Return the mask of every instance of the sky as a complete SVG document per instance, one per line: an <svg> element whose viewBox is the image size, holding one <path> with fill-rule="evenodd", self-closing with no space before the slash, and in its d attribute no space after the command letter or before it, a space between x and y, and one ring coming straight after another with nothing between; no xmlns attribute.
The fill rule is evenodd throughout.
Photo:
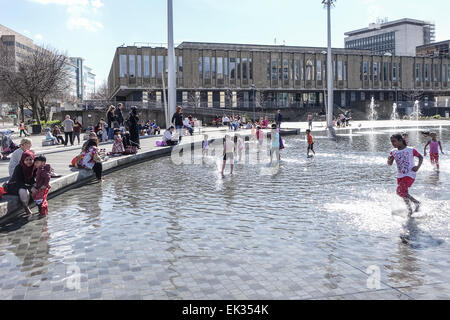
<svg viewBox="0 0 450 320"><path fill-rule="evenodd" d="M0 0L0 23L31 38L39 45L48 45L71 56L84 57L86 65L94 69L97 85L107 79L116 48L122 44L133 45L137 42L144 42L156 46L167 42L167 0ZM176 44L186 41L219 42L261 44L278 44L308 46L327 46L326 12L320 0L173 0L174 10L174 38ZM436 22L436 41L450 40L450 20L447 15L450 10L450 0L337 0L332 11L332 47L344 47L345 32L366 27L378 18L387 18L391 21L403 18L409 18Z"/></svg>

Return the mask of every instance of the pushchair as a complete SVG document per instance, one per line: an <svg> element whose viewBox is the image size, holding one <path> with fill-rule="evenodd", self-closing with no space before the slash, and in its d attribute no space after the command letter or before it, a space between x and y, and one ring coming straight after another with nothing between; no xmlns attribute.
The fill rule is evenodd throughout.
<svg viewBox="0 0 450 320"><path fill-rule="evenodd" d="M12 140L11 136L13 132L10 130L0 130L1 148L2 160L7 160L9 155L19 148Z"/></svg>

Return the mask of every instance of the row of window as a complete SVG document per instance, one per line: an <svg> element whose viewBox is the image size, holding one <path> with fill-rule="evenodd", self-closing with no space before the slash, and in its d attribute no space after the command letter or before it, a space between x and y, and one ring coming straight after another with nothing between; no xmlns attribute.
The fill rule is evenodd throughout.
<svg viewBox="0 0 450 320"><path fill-rule="evenodd" d="M237 58L200 56L198 59L198 64L199 78L200 80L204 79L221 80L221 79L228 80L229 77L231 81L232 80L241 80L241 76L243 80L253 80L253 58Z"/></svg>
<svg viewBox="0 0 450 320"><path fill-rule="evenodd" d="M280 59L266 59L267 67L267 81L287 80L304 81L302 80L313 81L320 81L326 79L326 62L321 60L314 61L308 58L305 63L300 59L289 60L284 58L282 62ZM336 62L333 60L334 80L343 81L347 81L347 62L339 60L337 64L337 71L336 68Z"/></svg>
<svg viewBox="0 0 450 320"><path fill-rule="evenodd" d="M402 63L372 62L365 61L360 63L360 80L368 81L369 79L375 81L402 81ZM415 69L415 79L418 83L423 81L428 82L432 80L434 82L450 82L450 65L443 64L441 69L439 64L433 64L431 68L429 64L416 64Z"/></svg>
<svg viewBox="0 0 450 320"><path fill-rule="evenodd" d="M395 32L391 32L373 36L354 40L346 41L345 47L349 49L362 49L371 50L373 54L383 54L387 52L391 53L395 56Z"/></svg>
<svg viewBox="0 0 450 320"><path fill-rule="evenodd" d="M168 69L168 56L130 55L120 55L119 60L119 73L120 77L141 78L156 78L161 79L163 71ZM183 56L175 56L175 62L177 65L176 69L177 77L182 80L183 76Z"/></svg>

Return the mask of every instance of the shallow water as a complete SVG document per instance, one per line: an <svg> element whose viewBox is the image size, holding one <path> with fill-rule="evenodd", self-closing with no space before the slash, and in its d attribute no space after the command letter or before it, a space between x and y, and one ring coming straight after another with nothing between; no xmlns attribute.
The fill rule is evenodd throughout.
<svg viewBox="0 0 450 320"><path fill-rule="evenodd" d="M266 164L268 158L254 164L236 164L232 177L227 164L224 178L220 177L221 159L210 165L174 165L168 157L137 165L108 175L103 184L93 184L72 190L49 201L50 215L42 219L23 220L0 229L0 298L100 298L199 299L248 298L252 299L303 298L316 298L372 291L368 287L366 269L372 265L380 269L381 289L421 286L438 283L449 284L448 267L450 216L450 158L441 155L441 170L437 174L426 157L410 193L422 202L421 211L408 220L403 202L396 195L396 166L388 167L386 161L392 147L389 140L392 129L356 130L341 132L337 142L328 139L322 134L313 134L317 156L313 159L306 159L306 141L304 135L286 138L280 170L276 174ZM422 153L426 140L415 130L409 130L409 143ZM445 129L436 128L445 149L450 133ZM401 291L407 296L412 290Z"/></svg>

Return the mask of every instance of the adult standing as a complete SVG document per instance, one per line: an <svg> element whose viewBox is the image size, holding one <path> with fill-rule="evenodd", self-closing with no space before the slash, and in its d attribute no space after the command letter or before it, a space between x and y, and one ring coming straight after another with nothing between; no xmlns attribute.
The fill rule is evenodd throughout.
<svg viewBox="0 0 450 320"><path fill-rule="evenodd" d="M70 142L73 147L73 129L74 123L71 119L69 115L66 115L65 119L62 124L63 124L64 128L65 139L64 146L68 146L67 145L70 137Z"/></svg>
<svg viewBox="0 0 450 320"><path fill-rule="evenodd" d="M7 193L11 195L15 195L19 196L20 201L27 214L31 215L32 213L29 207L30 197L30 193L32 192L35 181L35 177L34 162L35 157L33 152L30 150L26 150L28 151L23 152L20 162L15 168L13 173L10 179L5 186Z"/></svg>
<svg viewBox="0 0 450 320"><path fill-rule="evenodd" d="M308 114L307 120L308 122L308 126L309 130L312 130L313 125L312 127L312 125L313 119L311 114Z"/></svg>
<svg viewBox="0 0 450 320"><path fill-rule="evenodd" d="M115 107L112 105L111 105L108 110L106 116L107 116L108 132L108 139L111 140L113 139L114 126L113 125L116 120L115 111Z"/></svg>
<svg viewBox="0 0 450 320"><path fill-rule="evenodd" d="M75 117L74 121L73 132L74 136L73 138L74 142L76 137L79 145L80 145L80 137L82 126L82 125Z"/></svg>
<svg viewBox="0 0 450 320"><path fill-rule="evenodd" d="M277 110L277 114L275 119L277 127L280 128L281 128L282 118L281 110Z"/></svg>
<svg viewBox="0 0 450 320"><path fill-rule="evenodd" d="M181 142L182 137L183 119L182 107L178 106L176 108L176 112L173 114L171 122L175 127L176 131L179 135L179 142Z"/></svg>
<svg viewBox="0 0 450 320"><path fill-rule="evenodd" d="M124 125L124 120L122 111L123 107L123 104L121 103L120 102L115 110L115 114L116 120L118 124L122 134L123 134L125 130Z"/></svg>
<svg viewBox="0 0 450 320"><path fill-rule="evenodd" d="M130 113L129 114L128 119L129 125L130 139L139 149L140 147L139 134L139 128L138 126L139 122L139 118L137 112L137 106L133 106Z"/></svg>

